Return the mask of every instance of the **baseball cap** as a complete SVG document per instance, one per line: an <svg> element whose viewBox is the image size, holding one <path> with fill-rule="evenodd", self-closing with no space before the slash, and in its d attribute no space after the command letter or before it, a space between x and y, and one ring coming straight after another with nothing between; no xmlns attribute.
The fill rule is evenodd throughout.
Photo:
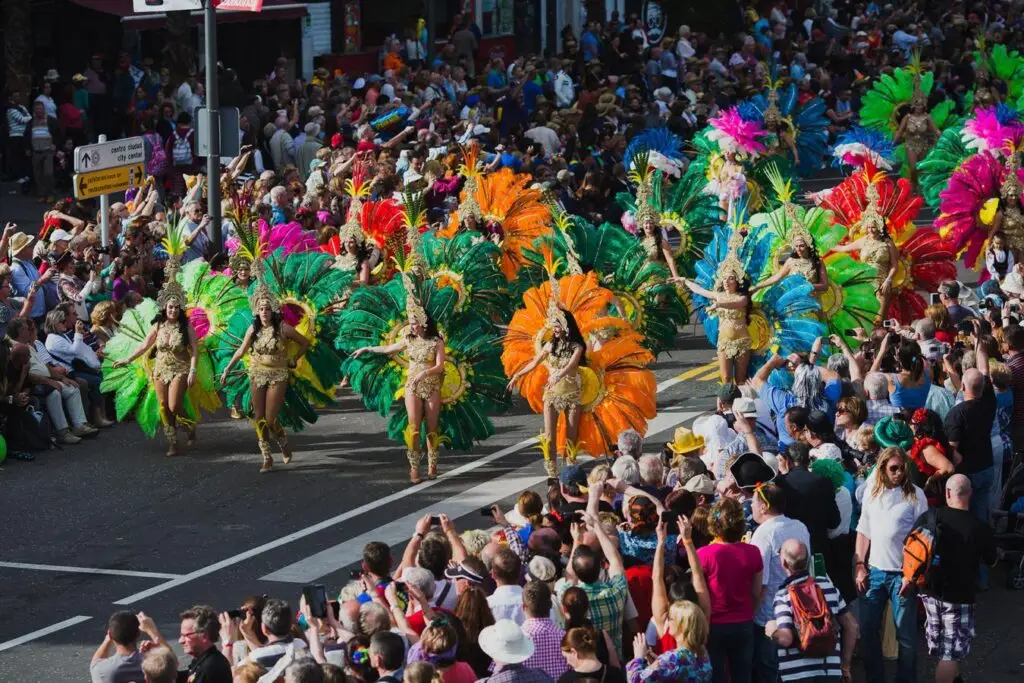
<svg viewBox="0 0 1024 683"><path fill-rule="evenodd" d="M559 475L559 480L562 485L569 486L574 485L579 486L581 490L585 490L587 483L587 478L586 474L581 466L576 464L570 464L562 469Z"/></svg>
<svg viewBox="0 0 1024 683"><path fill-rule="evenodd" d="M444 573L445 577L452 580L463 579L475 584L480 584L484 581L484 577L480 575L468 568L463 564L457 564L457 565L446 568Z"/></svg>
<svg viewBox="0 0 1024 683"><path fill-rule="evenodd" d="M69 241L72 239L72 235L64 229L58 229L53 231L50 235L48 240L51 244L58 241Z"/></svg>

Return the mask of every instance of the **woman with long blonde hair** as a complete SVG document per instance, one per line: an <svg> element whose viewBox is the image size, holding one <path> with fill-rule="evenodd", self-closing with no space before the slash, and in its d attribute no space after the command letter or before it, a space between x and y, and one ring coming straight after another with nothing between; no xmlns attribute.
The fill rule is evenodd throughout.
<svg viewBox="0 0 1024 683"><path fill-rule="evenodd" d="M668 683L672 681L685 681L697 683L709 683L712 679L712 669L706 646L710 628L703 610L696 603L684 600L673 603L669 609L667 622L668 632L675 638L676 648L654 658L643 634L638 634L634 642L634 658L627 666L628 683Z"/></svg>

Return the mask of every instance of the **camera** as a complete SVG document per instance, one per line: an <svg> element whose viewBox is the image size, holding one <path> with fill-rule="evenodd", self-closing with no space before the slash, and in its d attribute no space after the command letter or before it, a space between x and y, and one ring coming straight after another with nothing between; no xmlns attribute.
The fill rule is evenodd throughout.
<svg viewBox="0 0 1024 683"><path fill-rule="evenodd" d="M480 515L486 518L489 518L493 516L493 507L484 507L480 509Z"/></svg>
<svg viewBox="0 0 1024 683"><path fill-rule="evenodd" d="M234 619L244 619L245 615L241 609L234 609L227 612L229 618Z"/></svg>

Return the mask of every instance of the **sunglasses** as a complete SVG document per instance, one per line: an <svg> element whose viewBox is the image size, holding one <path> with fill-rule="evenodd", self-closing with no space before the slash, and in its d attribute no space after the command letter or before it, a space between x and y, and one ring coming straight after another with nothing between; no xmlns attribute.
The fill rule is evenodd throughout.
<svg viewBox="0 0 1024 683"><path fill-rule="evenodd" d="M902 472L904 469L903 465L899 464L889 465L886 467L886 471L895 473Z"/></svg>

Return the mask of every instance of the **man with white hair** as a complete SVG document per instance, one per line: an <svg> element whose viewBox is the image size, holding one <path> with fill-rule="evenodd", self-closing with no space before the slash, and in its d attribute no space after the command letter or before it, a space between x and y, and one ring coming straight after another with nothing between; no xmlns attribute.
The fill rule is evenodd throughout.
<svg viewBox="0 0 1024 683"><path fill-rule="evenodd" d="M873 372L868 374L864 381L864 388L868 412L867 423L876 424L884 418L894 415L900 411L889 402L888 380L884 374L879 372Z"/></svg>
<svg viewBox="0 0 1024 683"><path fill-rule="evenodd" d="M611 469L612 477L619 480L627 482L630 485L637 485L640 481L640 472L637 460L628 455L620 455L613 463Z"/></svg>
<svg viewBox="0 0 1024 683"><path fill-rule="evenodd" d="M969 478L962 474L954 474L947 482L945 490L945 506L926 513L934 515L937 528L941 530L934 556L939 560L930 580L926 580L923 597L926 616L926 638L929 654L938 657L935 678L936 683L951 683L959 677L959 664L968 654L975 633L974 620L974 607L979 564L995 565L997 554L993 531L989 525L977 519L970 511L972 488ZM909 588L909 582L904 578L904 589Z"/></svg>
<svg viewBox="0 0 1024 683"><path fill-rule="evenodd" d="M304 129L305 137L301 144L295 152L296 165L301 179L304 184L307 180L310 173L310 164L316 157L316 153L325 145L319 140L320 128L319 124L311 122L305 125Z"/></svg>
<svg viewBox="0 0 1024 683"><path fill-rule="evenodd" d="M923 356L930 362L936 362L940 360L943 354L942 343L935 338L936 330L934 322L928 316L914 322L913 327L915 331L915 335Z"/></svg>
<svg viewBox="0 0 1024 683"><path fill-rule="evenodd" d="M665 472L664 463L659 455L648 454L641 457L638 462L640 478L641 482L639 488L659 498L663 498L669 491L664 488L664 478Z"/></svg>
<svg viewBox="0 0 1024 683"><path fill-rule="evenodd" d="M643 455L643 447L644 441L642 436L634 429L627 429L620 433L617 438L617 448L619 455L629 455L638 460Z"/></svg>
<svg viewBox="0 0 1024 683"><path fill-rule="evenodd" d="M289 121L285 115L278 115L274 123L276 130L268 142L268 146L275 168L280 169L286 165L295 164L296 147L294 140L288 131Z"/></svg>

